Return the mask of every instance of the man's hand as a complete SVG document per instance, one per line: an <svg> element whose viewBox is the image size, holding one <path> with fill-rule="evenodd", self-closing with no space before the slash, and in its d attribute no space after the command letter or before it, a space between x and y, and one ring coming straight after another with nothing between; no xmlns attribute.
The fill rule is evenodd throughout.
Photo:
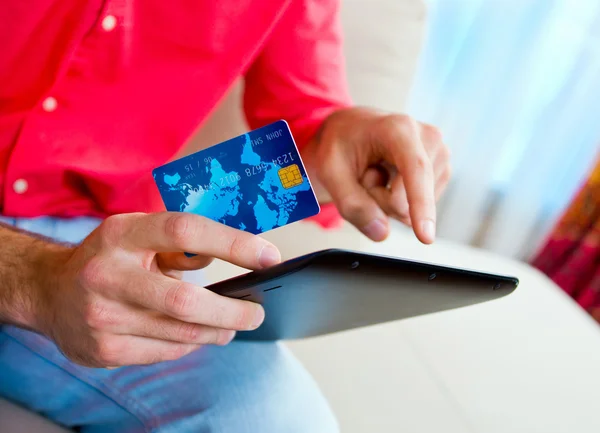
<svg viewBox="0 0 600 433"><path fill-rule="evenodd" d="M202 268L216 257L246 268L257 269L274 265L280 261L279 250L261 238L188 213L164 213L155 214L125 214L108 218L78 246L63 253L64 261L54 264L53 277L43 278L43 302L38 302L36 314L42 318L39 331L52 338L68 357L79 364L96 367L112 367L172 360L185 355L205 344L223 345L231 341L236 330L253 330L264 320L264 311L259 304L224 297L192 284L177 279L179 271ZM183 251L199 254L192 258L185 257Z"/></svg>
<svg viewBox="0 0 600 433"><path fill-rule="evenodd" d="M355 108L337 111L327 119L317 137L304 149L303 157L316 188L323 187L337 206L343 217L352 223L368 237L376 241L384 240L389 232L388 216L395 218L412 227L418 238L424 243L432 243L435 237L436 202L446 187L450 177L449 152L438 130L432 126L420 123L405 115L386 115L367 109Z"/></svg>

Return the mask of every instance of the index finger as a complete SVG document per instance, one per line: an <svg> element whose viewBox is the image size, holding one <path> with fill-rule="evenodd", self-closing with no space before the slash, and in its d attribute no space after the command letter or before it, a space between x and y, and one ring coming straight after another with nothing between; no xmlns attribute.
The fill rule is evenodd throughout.
<svg viewBox="0 0 600 433"><path fill-rule="evenodd" d="M433 168L421 139L416 121L409 118L402 117L395 120L390 129L390 139L384 144L384 151L386 155L397 167L401 173L392 183L392 205L400 214L402 199L402 190L405 189L409 207L410 216L415 234L423 243L430 243L434 241L435 235L436 210L435 197L435 185Z"/></svg>
<svg viewBox="0 0 600 433"><path fill-rule="evenodd" d="M130 219L124 232L123 243L132 248L137 248L159 252L190 252L218 258L248 269L258 269L271 266L281 261L281 256L277 248L269 242L253 234L232 228L195 214L180 212L163 212L159 213L142 215L137 218Z"/></svg>

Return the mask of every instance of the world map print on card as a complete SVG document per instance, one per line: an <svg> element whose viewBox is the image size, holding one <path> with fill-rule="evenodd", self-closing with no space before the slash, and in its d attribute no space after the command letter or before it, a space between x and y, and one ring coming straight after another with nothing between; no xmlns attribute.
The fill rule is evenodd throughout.
<svg viewBox="0 0 600 433"><path fill-rule="evenodd" d="M168 211L191 212L235 228L257 234L301 220L319 213L320 209L287 122L281 120L154 169L153 176Z"/></svg>

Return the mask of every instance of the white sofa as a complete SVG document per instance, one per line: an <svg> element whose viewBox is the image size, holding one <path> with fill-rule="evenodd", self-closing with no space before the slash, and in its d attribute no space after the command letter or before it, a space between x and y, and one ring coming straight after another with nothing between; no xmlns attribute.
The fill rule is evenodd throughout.
<svg viewBox="0 0 600 433"><path fill-rule="evenodd" d="M522 283L513 295L498 301L476 306L309 340L287 343L318 381L339 419L343 432L388 432L583 433L600 431L600 418L596 415L600 394L600 333L597 326L548 279L527 265L468 247L440 241L429 247L419 244L408 230L398 225L389 240L379 245L369 242L348 225L336 232L324 232L312 223L300 223L264 235L279 246L286 258L327 247L340 247L515 275ZM343 13L351 90L356 101L389 110L401 110L415 66L424 31L425 9L421 0L343 0ZM195 138L190 148L214 143L243 131L245 127L239 108L239 84ZM40 419L0 401L0 429L2 433L54 431L54 426L42 428ZM215 281L244 271L218 261L201 278Z"/></svg>
<svg viewBox="0 0 600 433"><path fill-rule="evenodd" d="M600 331L598 326L554 284L541 273L527 265L476 249L438 240L434 246L424 246L406 229L398 226L389 240L379 245L352 234L352 229L346 228L347 234L338 233L311 245L298 246L294 253L302 253L323 246L343 246L377 253L518 276L521 283L512 295L494 302L310 340L291 342L289 346L316 378L332 405L345 433L371 432L520 433L590 433L600 431L598 404L600 400ZM316 227L303 227L302 239L315 239L322 236ZM282 231L267 236L280 245L290 236Z"/></svg>

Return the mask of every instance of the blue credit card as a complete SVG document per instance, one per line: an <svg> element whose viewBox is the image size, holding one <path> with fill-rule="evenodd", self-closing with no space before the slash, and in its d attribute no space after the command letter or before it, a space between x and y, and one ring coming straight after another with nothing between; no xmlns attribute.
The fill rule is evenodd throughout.
<svg viewBox="0 0 600 433"><path fill-rule="evenodd" d="M281 120L154 169L153 176L168 211L191 212L235 228L257 234L318 214L320 208L287 122Z"/></svg>

